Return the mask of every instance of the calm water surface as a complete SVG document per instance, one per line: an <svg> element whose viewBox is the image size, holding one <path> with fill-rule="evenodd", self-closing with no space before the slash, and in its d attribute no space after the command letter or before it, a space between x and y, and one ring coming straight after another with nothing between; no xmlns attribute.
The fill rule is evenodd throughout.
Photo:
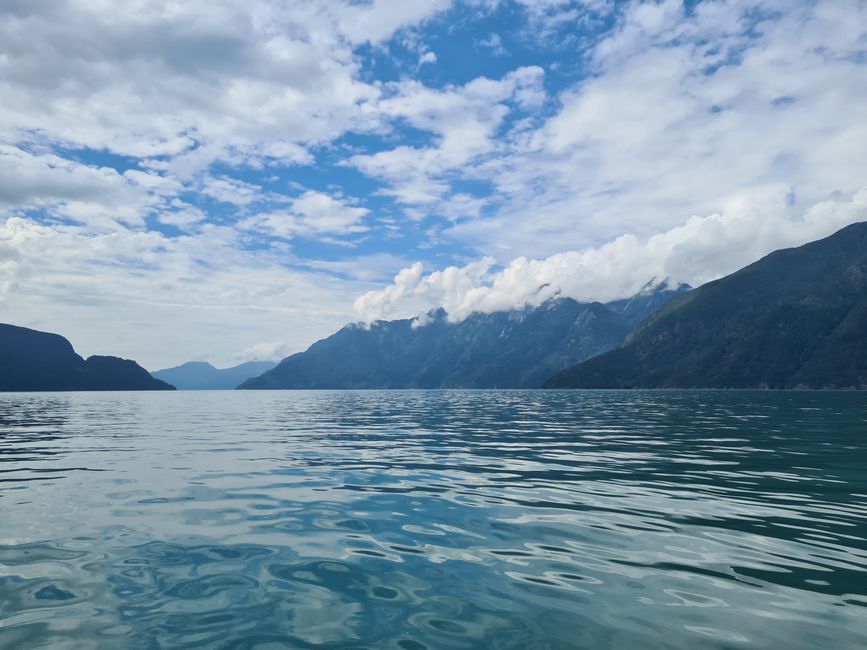
<svg viewBox="0 0 867 650"><path fill-rule="evenodd" d="M867 629L867 395L854 393L422 391L414 392L236 392L80 394L0 394L0 648L386 648L416 650L443 648L655 648L866 648Z"/></svg>

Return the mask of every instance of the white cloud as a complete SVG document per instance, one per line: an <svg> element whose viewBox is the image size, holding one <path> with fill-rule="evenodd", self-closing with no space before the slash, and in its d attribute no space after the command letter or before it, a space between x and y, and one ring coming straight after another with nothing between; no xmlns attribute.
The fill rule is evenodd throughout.
<svg viewBox="0 0 867 650"><path fill-rule="evenodd" d="M648 280L666 278L696 286L730 273L776 249L797 245L829 235L841 227L867 218L867 189L866 185L847 200L818 202L797 220L788 218L780 203L786 200L785 194L756 195L729 205L724 213L691 218L684 224L646 238L624 235L602 246L575 252L558 253L543 259L516 258L504 268L494 271L495 259L488 257L461 267L453 266L424 276L422 264L417 263L400 271L390 286L363 294L355 301L355 311L361 319L368 322L395 316L420 315L432 308L444 307L453 321L460 321L475 312L494 312L540 304L552 297L570 297L580 301L607 301L634 295Z"/></svg>
<svg viewBox="0 0 867 650"><path fill-rule="evenodd" d="M477 46L491 50L494 55L499 56L504 56L507 52L502 43L502 39L500 35L496 33L492 33L487 37L476 42Z"/></svg>
<svg viewBox="0 0 867 650"><path fill-rule="evenodd" d="M180 184L156 175L134 170L121 173L112 168L85 165L51 153L34 153L15 146L0 144L0 211L43 209L56 218L69 219L101 228L115 228L121 223L140 225L147 213L167 206L166 200L181 191Z"/></svg>
<svg viewBox="0 0 867 650"><path fill-rule="evenodd" d="M260 186L226 176L214 177L208 176L203 179L201 193L220 202L232 204L236 206L246 206L263 199L262 190Z"/></svg>
<svg viewBox="0 0 867 650"><path fill-rule="evenodd" d="M351 3L337 13L341 30L354 42L369 41L375 43L382 41L400 29L412 25L418 25L436 14L445 10L451 5L451 0L373 0L368 3Z"/></svg>
<svg viewBox="0 0 867 650"><path fill-rule="evenodd" d="M235 357L238 362L251 361L279 361L293 353L300 351L295 344L283 341L274 341L270 342L258 343L246 348L239 353Z"/></svg>
<svg viewBox="0 0 867 650"><path fill-rule="evenodd" d="M431 51L427 51L422 54L419 59L419 66L426 64L431 64L436 63L437 59L436 54Z"/></svg>
<svg viewBox="0 0 867 650"><path fill-rule="evenodd" d="M388 183L389 187L380 191L407 205L424 205L429 210L436 210L449 192L453 173L469 167L482 158L494 154L499 148L495 133L513 107L530 108L538 106L546 98L542 83L544 72L540 67L522 67L498 80L479 77L460 87L450 86L436 91L415 81L403 81L390 86L392 96L379 102L378 108L385 117L405 121L412 127L432 133L436 139L431 146L414 146L402 145L372 154L360 154L352 157L348 162L365 173Z"/></svg>
<svg viewBox="0 0 867 650"><path fill-rule="evenodd" d="M202 169L214 160L241 159L309 160L306 148L332 140L349 129L363 130L377 126L377 115L363 108L380 94L376 85L361 81L352 48L354 43L383 40L400 28L425 19L448 6L448 2L395 2L380 0L367 4L322 0L300 3L278 3L266 1L189 0L182 3L148 2L124 3L71 0L60 3L19 3L0 11L0 139L6 142L44 140L142 158L162 156L180 157L175 172Z"/></svg>
<svg viewBox="0 0 867 650"><path fill-rule="evenodd" d="M260 214L238 221L238 227L242 230L265 232L278 237L289 239L298 236L308 236L319 233L336 234L342 235L363 232L367 229L362 222L369 213L369 209L352 205L350 201L333 197L321 192L308 190L297 198L291 200L287 210Z"/></svg>
<svg viewBox="0 0 867 650"><path fill-rule="evenodd" d="M363 255L340 260L312 260L301 262L306 267L338 273L352 279L367 282L379 282L386 281L406 264L407 260L403 257L387 253L379 253L370 255Z"/></svg>
<svg viewBox="0 0 867 650"><path fill-rule="evenodd" d="M541 39L563 48L565 42L572 44L577 40L566 31L569 26L597 23L614 12L616 5L615 0L515 0L515 4L521 6L526 12L530 28L527 35L535 39Z"/></svg>

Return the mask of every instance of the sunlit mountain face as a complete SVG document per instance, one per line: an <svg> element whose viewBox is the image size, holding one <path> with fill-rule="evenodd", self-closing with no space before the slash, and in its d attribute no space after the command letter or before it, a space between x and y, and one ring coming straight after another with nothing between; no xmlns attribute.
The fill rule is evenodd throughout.
<svg viewBox="0 0 867 650"><path fill-rule="evenodd" d="M410 318L442 307L454 323L473 316L537 306L552 298L610 302L636 294L650 277L698 286L736 270L773 250L816 240L864 217L867 201L865 46L867 27L863 2L620 2L600 0L265 1L13 2L0 4L0 301L5 321L67 336L77 351L132 357L148 368L167 368L193 359L228 367L250 360L280 359L354 321Z"/></svg>

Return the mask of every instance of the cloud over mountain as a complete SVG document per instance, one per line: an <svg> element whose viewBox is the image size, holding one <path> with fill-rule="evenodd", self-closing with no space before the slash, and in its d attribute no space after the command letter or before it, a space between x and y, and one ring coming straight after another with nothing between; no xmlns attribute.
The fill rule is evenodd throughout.
<svg viewBox="0 0 867 650"><path fill-rule="evenodd" d="M797 220L787 218L781 205L775 204L773 194L764 201L760 195L745 203L732 206L723 214L691 218L685 224L647 238L624 235L607 244L577 252L558 253L543 259L517 258L504 267L495 267L495 258L487 257L460 267L453 266L424 275L420 262L399 272L390 286L363 294L355 302L356 314L367 322L415 313L422 314L433 308L444 307L453 320L461 320L476 312L488 313L539 304L554 296L568 297L581 301L609 301L634 295L649 279L668 279L674 284L686 283L695 286L728 274L775 250L828 236L842 226L867 218L867 190L865 186L848 201L825 201L814 206Z"/></svg>

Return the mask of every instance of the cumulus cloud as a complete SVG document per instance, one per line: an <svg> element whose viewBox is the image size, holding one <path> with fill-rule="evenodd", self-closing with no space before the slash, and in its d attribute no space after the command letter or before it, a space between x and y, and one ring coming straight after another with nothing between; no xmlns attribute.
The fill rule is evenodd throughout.
<svg viewBox="0 0 867 650"><path fill-rule="evenodd" d="M379 96L378 87L358 79L358 64L351 51L355 43L380 41L408 23L421 21L447 6L445 2L393 2L382 0L366 4L317 0L301 3L278 3L260 0L246 2L191 0L182 3L138 2L131 5L69 0L56 3L17 3L0 10L0 42L2 46L0 85L0 135L6 141L20 141L36 134L77 147L106 150L133 157L173 157L198 151L197 164L239 156L304 158L304 148L328 141L349 129L363 130L375 124L375 116L362 107Z"/></svg>
<svg viewBox="0 0 867 650"><path fill-rule="evenodd" d="M361 222L370 211L366 208L351 205L348 201L330 196L324 193L315 191L306 191L300 196L290 201L287 210L261 214L241 220L238 224L239 229L266 232L278 237L289 239L298 236L307 236L318 233L341 234L359 233L367 229Z"/></svg>
<svg viewBox="0 0 867 650"><path fill-rule="evenodd" d="M403 27L419 24L448 8L451 4L451 0L374 0L369 3L349 3L337 13L341 31L356 43L368 41L378 43Z"/></svg>
<svg viewBox="0 0 867 650"><path fill-rule="evenodd" d="M421 318L428 309L443 307L452 321L459 321L476 312L488 313L538 305L551 298L567 297L582 301L609 301L634 295L649 281L667 278L676 283L684 282L696 286L730 273L777 249L796 245L831 234L839 228L867 217L867 186L845 201L825 201L815 204L797 220L788 219L778 203L786 198L778 195L753 196L750 200L731 205L724 213L691 218L684 224L646 238L626 234L602 246L555 254L543 259L516 258L503 268L496 268L494 258L487 257L461 267L452 266L424 276L422 264L417 263L399 272L390 286L361 295L355 302L356 313L365 322L415 314Z"/></svg>
<svg viewBox="0 0 867 650"><path fill-rule="evenodd" d="M407 122L410 126L435 134L433 145L423 147L402 145L372 154L356 154L347 162L366 174L386 182L388 187L380 191L409 206L424 206L428 211L443 208L439 203L447 200L456 171L465 169L500 149L495 134L508 113L515 108L530 108L539 106L546 98L543 84L544 72L539 66L521 67L498 80L479 77L462 86L452 86L434 90L416 81L403 81L389 86L392 96L379 102L378 107L384 116Z"/></svg>
<svg viewBox="0 0 867 650"><path fill-rule="evenodd" d="M436 63L437 59L436 54L430 51L427 51L422 54L419 59L419 66L426 64L431 64Z"/></svg>

